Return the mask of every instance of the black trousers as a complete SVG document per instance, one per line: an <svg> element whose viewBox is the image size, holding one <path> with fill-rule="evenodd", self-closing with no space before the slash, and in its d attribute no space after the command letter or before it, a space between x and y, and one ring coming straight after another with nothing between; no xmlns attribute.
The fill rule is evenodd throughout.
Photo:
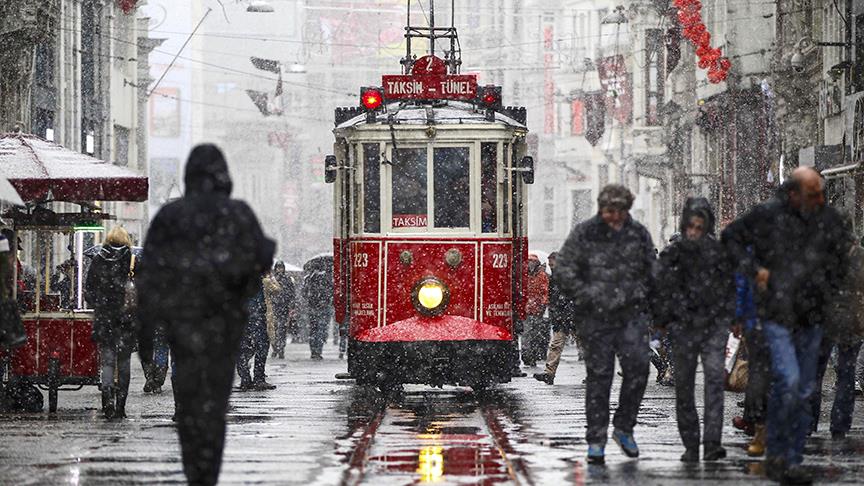
<svg viewBox="0 0 864 486"><path fill-rule="evenodd" d="M251 340L241 348L237 365L237 371L241 380L241 384L250 384L252 380L250 373L249 361L254 357L254 381L264 381L266 377L265 371L267 358L270 345L266 327L266 322L256 322L250 324Z"/></svg>
<svg viewBox="0 0 864 486"><path fill-rule="evenodd" d="M766 344L760 327L745 331L745 343L748 359L748 380L745 392L745 403L743 419L754 424L764 424L766 419L768 394L770 389L771 379L771 372L770 351Z"/></svg>
<svg viewBox="0 0 864 486"><path fill-rule="evenodd" d="M586 386L586 412L588 425L585 440L590 444L605 444L607 440L610 410L610 398L612 382L615 372L615 357L617 356L622 370L623 378L617 407L613 421L614 427L628 433L632 433L648 379L650 358L647 319L640 316L623 323L613 323L585 326L592 331L583 335L584 355L587 373Z"/></svg>
<svg viewBox="0 0 864 486"><path fill-rule="evenodd" d="M702 362L704 381L704 444L721 444L722 432L725 368L724 368L726 344L729 332L724 325L710 325L710 327L687 328L682 326L674 331L672 351L675 369L676 413L679 432L685 448L698 448L700 441L700 423L695 401L695 378L698 359Z"/></svg>
<svg viewBox="0 0 864 486"><path fill-rule="evenodd" d="M217 483L222 461L225 438L227 410L234 372L233 352L224 348L211 350L206 353L191 353L184 349L175 347L173 353L175 360L174 374L172 376L176 409L175 414L182 455L184 472L190 485L202 485L209 486Z"/></svg>
<svg viewBox="0 0 864 486"><path fill-rule="evenodd" d="M311 354L314 356L320 356L323 351L323 346L326 341L331 316L329 310L323 309L310 309L309 320L309 341Z"/></svg>

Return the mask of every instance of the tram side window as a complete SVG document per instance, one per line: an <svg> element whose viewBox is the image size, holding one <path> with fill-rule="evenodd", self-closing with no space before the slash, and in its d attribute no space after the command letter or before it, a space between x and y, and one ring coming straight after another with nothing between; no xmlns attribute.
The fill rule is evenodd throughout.
<svg viewBox="0 0 864 486"><path fill-rule="evenodd" d="M363 144L363 158L364 162L363 169L364 218L364 231L368 233L380 233L380 165L379 144Z"/></svg>
<svg viewBox="0 0 864 486"><path fill-rule="evenodd" d="M510 144L504 144L504 162L505 166L504 175L504 179L502 185L503 204L502 207L502 217L503 233L509 233L510 210L509 185L510 172L507 170L509 167L508 160L509 162Z"/></svg>
<svg viewBox="0 0 864 486"><path fill-rule="evenodd" d="M469 149L465 147L443 147L434 149L434 220L436 228L470 228L470 166Z"/></svg>
<svg viewBox="0 0 864 486"><path fill-rule="evenodd" d="M493 233L497 231L497 143L481 143L481 221L483 233Z"/></svg>
<svg viewBox="0 0 864 486"><path fill-rule="evenodd" d="M409 228L426 227L428 223L427 208L427 160L426 147L422 148L402 148L393 150L392 181L392 228Z"/></svg>

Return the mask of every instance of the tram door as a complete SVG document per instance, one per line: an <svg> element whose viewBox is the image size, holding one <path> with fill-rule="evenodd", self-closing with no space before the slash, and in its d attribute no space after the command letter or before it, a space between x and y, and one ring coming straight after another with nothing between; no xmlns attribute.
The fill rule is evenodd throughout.
<svg viewBox="0 0 864 486"><path fill-rule="evenodd" d="M350 302L350 272L349 239L353 225L351 208L354 203L354 195L351 181L353 172L352 168L356 166L350 145L345 139L339 139L334 145L334 153L336 157L336 180L333 186L334 194L334 246L333 250L334 260L334 300L334 316L337 323L341 325L345 325L349 316Z"/></svg>

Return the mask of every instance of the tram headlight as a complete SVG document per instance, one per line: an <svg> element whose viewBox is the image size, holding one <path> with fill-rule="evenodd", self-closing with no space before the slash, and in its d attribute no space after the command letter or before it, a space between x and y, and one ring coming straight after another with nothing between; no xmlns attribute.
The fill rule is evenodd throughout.
<svg viewBox="0 0 864 486"><path fill-rule="evenodd" d="M431 316L438 315L444 312L449 302L449 289L445 284L436 278L432 277L428 277L419 281L415 286L412 295L412 300L415 307L420 313Z"/></svg>

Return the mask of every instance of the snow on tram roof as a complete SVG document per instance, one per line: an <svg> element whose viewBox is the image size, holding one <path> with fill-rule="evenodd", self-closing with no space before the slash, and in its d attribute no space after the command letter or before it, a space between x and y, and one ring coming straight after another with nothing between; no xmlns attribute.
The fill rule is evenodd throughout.
<svg viewBox="0 0 864 486"><path fill-rule="evenodd" d="M389 113L395 115L394 119L397 125L428 125L426 108L433 108L433 122L438 125L447 124L486 124L490 123L485 117L485 110L479 110L471 103L456 101L446 101L441 105L435 106L419 104L400 106L400 103L387 103L387 112L379 115L376 124L386 126ZM348 128L366 124L366 114L362 113L338 125L336 129ZM513 127L526 128L525 125L501 113L495 111L495 122L503 123Z"/></svg>

